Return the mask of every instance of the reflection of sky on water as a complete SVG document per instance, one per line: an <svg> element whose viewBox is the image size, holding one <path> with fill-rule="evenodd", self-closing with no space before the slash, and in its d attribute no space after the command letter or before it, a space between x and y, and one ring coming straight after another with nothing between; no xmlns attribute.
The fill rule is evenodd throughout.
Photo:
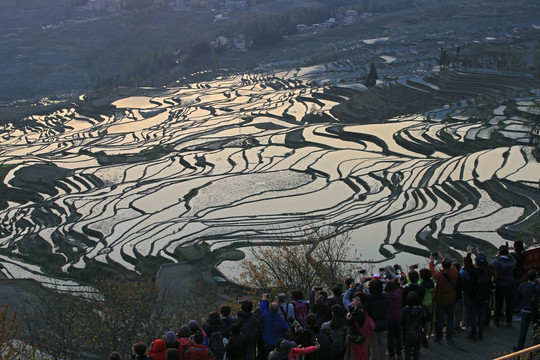
<svg viewBox="0 0 540 360"><path fill-rule="evenodd" d="M54 133L47 127L19 131L5 128L10 137L0 144L0 162L25 166L35 163L51 163L72 170L56 195L41 194L46 204L63 219L61 224L33 225L36 230L16 228L14 219L32 219L33 204L14 204L0 213L11 233L0 240L2 246L22 238L26 232L36 231L52 243L51 234L58 234L58 241L65 241L81 255L70 265L84 269L86 259L117 263L130 270L141 257L152 255L172 259L175 247L205 240L214 248L242 240L263 241L271 237L284 237L307 219L317 225L331 222L339 228L350 228L354 247L366 259L385 261L379 250L381 245L396 256L392 261L403 265L421 262L423 257L396 250L392 245L398 243L427 251L416 239L417 234L425 234L429 224L434 223L433 236L450 235L456 230L485 240L502 225L517 221L523 213L523 208L502 206L491 199L488 192L478 190L479 198L470 199L471 204L459 202L477 187L473 180L484 182L498 177L514 181L537 181L540 169L526 146L501 147L454 157L437 148L429 156L397 141L397 133L405 143L420 147L430 143L430 138L444 143L442 132L464 144L466 140L489 136L489 124L471 122L461 103L441 109L432 109L430 114L414 114L383 124L316 123L302 123L301 119L309 113L328 114L338 100L321 99L321 95L334 95L333 99L346 99L343 90L365 90L347 64L332 66L314 66L275 74L234 76L172 89L146 96L127 97L113 102L119 112L113 115L83 116L72 109L53 114L69 129ZM505 126L508 132L523 130L523 119L505 117L502 107L493 109L492 125ZM99 165L96 158L80 151L103 152L114 160L108 165ZM153 158L143 155L156 147L167 149ZM87 237L85 246L71 242L75 235ZM35 118L38 123L49 124L53 119L45 115ZM75 209L80 216L76 221L65 221ZM389 38L366 40L366 44L389 40ZM15 171L6 175L6 182L15 178ZM521 107L531 107L532 101L519 103ZM453 113L457 117L449 122L443 121ZM501 237L493 237L493 243L501 242ZM384 153L382 143L392 154ZM235 268L229 262L221 267ZM423 82L415 75L416 85Z"/></svg>

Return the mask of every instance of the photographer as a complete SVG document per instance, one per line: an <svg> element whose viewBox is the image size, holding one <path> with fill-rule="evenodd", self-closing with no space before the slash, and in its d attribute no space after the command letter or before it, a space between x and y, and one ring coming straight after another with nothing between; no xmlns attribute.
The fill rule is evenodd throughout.
<svg viewBox="0 0 540 360"><path fill-rule="evenodd" d="M359 292L367 292L366 290L365 283L372 280L372 279L366 276L366 270L359 270L360 277L360 281L356 283L352 282L343 297L343 304L346 311L347 312L353 311L351 309L351 305L353 305L353 295Z"/></svg>
<svg viewBox="0 0 540 360"><path fill-rule="evenodd" d="M527 277L528 281L521 284L518 290L518 300L521 310L521 321L520 332L518 342L518 346L513 348L514 351L523 350L528 329L531 322L533 323L533 330L536 335L538 328L538 311L540 292L540 286L538 283L538 273L534 270L528 270Z"/></svg>
<svg viewBox="0 0 540 360"><path fill-rule="evenodd" d="M381 280L375 279L369 283L370 294L368 295L365 307L368 314L375 322L375 330L371 338L372 360L382 360L386 359L386 353L388 341L389 310L390 306L391 298L388 293L383 292L383 284Z"/></svg>
<svg viewBox="0 0 540 360"><path fill-rule="evenodd" d="M319 326L326 322L330 320L330 305L328 301L328 296L326 292L322 290L322 286L314 286L311 293L310 298L310 306L312 313L316 314L317 316Z"/></svg>
<svg viewBox="0 0 540 360"><path fill-rule="evenodd" d="M270 295L265 293L262 298L260 309L264 321L264 325L263 339L266 345L266 356L275 348L279 341L283 339L289 327L288 323L285 319L279 312L279 306L277 302L273 302L268 306Z"/></svg>
<svg viewBox="0 0 540 360"><path fill-rule="evenodd" d="M464 297L467 313L467 317L471 330L470 334L466 337L473 340L479 339L483 339L483 332L485 321L486 310L489 306L488 302L490 297L492 288L491 283L491 275L484 255L477 254L475 260L475 265L473 265L471 254L473 249L478 247L469 245L467 248L467 254L464 259L464 269L469 279L468 286L464 288Z"/></svg>
<svg viewBox="0 0 540 360"><path fill-rule="evenodd" d="M497 281L496 282L495 302L494 321L496 326L499 326L502 315L503 303L505 306L505 318L507 327L511 326L514 308L513 304L514 300L514 284L513 271L516 265L516 262L514 258L509 256L508 247L505 245L500 245L497 256L492 259L490 266L495 273Z"/></svg>
<svg viewBox="0 0 540 360"><path fill-rule="evenodd" d="M456 298L456 289L458 278L458 271L453 265L451 260L443 258L441 263L443 268L440 271L435 269L434 260L435 257L433 253L430 256L429 268L432 277L436 282L434 293L435 311L435 324L436 342L442 343L443 339L443 328L446 320L446 339L449 344L453 344L454 322L454 309ZM436 256L443 257L439 251Z"/></svg>

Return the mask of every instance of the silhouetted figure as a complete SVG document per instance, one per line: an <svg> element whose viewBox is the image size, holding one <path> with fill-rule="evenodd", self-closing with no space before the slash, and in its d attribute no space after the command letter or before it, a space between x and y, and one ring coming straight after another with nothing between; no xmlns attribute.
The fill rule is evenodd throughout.
<svg viewBox="0 0 540 360"><path fill-rule="evenodd" d="M376 81L378 77L376 69L373 63L371 63L371 65L370 70L365 82L365 86L369 88L373 87L376 85Z"/></svg>

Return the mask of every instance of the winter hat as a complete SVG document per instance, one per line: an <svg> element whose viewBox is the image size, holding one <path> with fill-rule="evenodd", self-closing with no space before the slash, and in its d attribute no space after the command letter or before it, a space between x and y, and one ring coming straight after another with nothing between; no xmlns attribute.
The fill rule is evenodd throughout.
<svg viewBox="0 0 540 360"><path fill-rule="evenodd" d="M119 352L113 351L109 356L109 360L121 360L121 356Z"/></svg>
<svg viewBox="0 0 540 360"><path fill-rule="evenodd" d="M189 326L185 325L183 326L182 326L178 333L179 337L182 338L188 338L191 334L191 330Z"/></svg>
<svg viewBox="0 0 540 360"><path fill-rule="evenodd" d="M280 349L285 351L288 352L292 349L296 347L298 345L293 341L283 340L280 345Z"/></svg>
<svg viewBox="0 0 540 360"><path fill-rule="evenodd" d="M388 266L385 266L385 270L387 270L394 274L397 274L397 271L394 266L390 265L386 265Z"/></svg>
<svg viewBox="0 0 540 360"><path fill-rule="evenodd" d="M286 295L283 293L279 293L277 297L277 301L280 303L285 303L286 301Z"/></svg>
<svg viewBox="0 0 540 360"><path fill-rule="evenodd" d="M193 334L199 329L199 325L197 321L195 320L190 320L188 323L188 325L192 334Z"/></svg>
<svg viewBox="0 0 540 360"><path fill-rule="evenodd" d="M478 254L475 259L475 262L478 264L482 264L486 263L486 259L484 255L482 254Z"/></svg>
<svg viewBox="0 0 540 360"><path fill-rule="evenodd" d="M165 334L165 340L166 344L170 344L168 345L174 344L177 340L175 333L171 331L170 331Z"/></svg>

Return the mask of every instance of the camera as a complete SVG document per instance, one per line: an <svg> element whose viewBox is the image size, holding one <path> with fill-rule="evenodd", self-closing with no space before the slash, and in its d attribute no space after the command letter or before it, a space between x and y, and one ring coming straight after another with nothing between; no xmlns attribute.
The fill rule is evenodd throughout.
<svg viewBox="0 0 540 360"><path fill-rule="evenodd" d="M368 277L367 276L366 281L371 281L372 279L372 277Z"/></svg>
<svg viewBox="0 0 540 360"><path fill-rule="evenodd" d="M316 291L322 291L322 286L315 286L314 289Z"/></svg>
<svg viewBox="0 0 540 360"><path fill-rule="evenodd" d="M303 329L303 328L300 324L295 318L292 322L290 322L291 327L292 327L298 331L304 330Z"/></svg>
<svg viewBox="0 0 540 360"><path fill-rule="evenodd" d="M362 275L366 274L366 270L365 269L361 269L357 272L361 275Z"/></svg>
<svg viewBox="0 0 540 360"><path fill-rule="evenodd" d="M385 273L386 272L386 268L384 267L382 267L378 269L380 273Z"/></svg>
<svg viewBox="0 0 540 360"><path fill-rule="evenodd" d="M418 267L418 264L415 264L413 265L412 266L413 269L418 269L419 265Z"/></svg>
<svg viewBox="0 0 540 360"><path fill-rule="evenodd" d="M434 257L438 257L438 252L433 252L430 254Z"/></svg>

